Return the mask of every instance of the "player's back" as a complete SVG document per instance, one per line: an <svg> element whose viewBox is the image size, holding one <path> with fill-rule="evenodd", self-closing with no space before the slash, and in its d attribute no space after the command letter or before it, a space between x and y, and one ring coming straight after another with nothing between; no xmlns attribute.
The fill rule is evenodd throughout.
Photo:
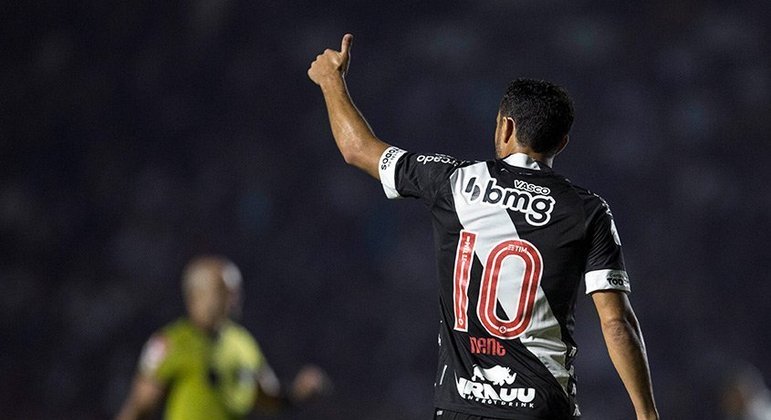
<svg viewBox="0 0 771 420"><path fill-rule="evenodd" d="M576 348L572 336L575 299L582 279L586 279L588 292L605 288L628 289L617 235L613 234L612 218L602 199L572 184L545 165L522 154L511 155L505 159L483 162L461 162L442 155L416 155L396 150L381 170L381 179L388 195L419 197L432 209L440 285L441 324L440 331L440 357L436 380L435 403L437 407L486 416L544 419L571 418L577 411L572 363Z"/></svg>

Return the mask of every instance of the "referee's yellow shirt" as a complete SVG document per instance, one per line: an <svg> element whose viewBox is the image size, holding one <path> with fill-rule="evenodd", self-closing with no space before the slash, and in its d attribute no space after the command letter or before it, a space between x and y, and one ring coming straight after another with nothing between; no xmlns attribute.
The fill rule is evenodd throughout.
<svg viewBox="0 0 771 420"><path fill-rule="evenodd" d="M252 410L257 394L257 373L265 361L257 343L246 329L231 321L227 322L216 336L209 336L198 329L187 319L181 319L168 325L150 339L144 348L140 363L140 372L153 378L167 388L167 398L164 417L169 420L197 420L240 419Z"/></svg>

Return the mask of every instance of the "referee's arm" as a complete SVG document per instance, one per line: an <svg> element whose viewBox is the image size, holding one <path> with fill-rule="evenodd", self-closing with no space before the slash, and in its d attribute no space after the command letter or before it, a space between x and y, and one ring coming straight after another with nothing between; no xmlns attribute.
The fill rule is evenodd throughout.
<svg viewBox="0 0 771 420"><path fill-rule="evenodd" d="M129 395L114 420L137 420L147 418L154 413L162 400L164 396L165 392L164 386L159 383L154 379L139 372L135 378Z"/></svg>
<svg viewBox="0 0 771 420"><path fill-rule="evenodd" d="M653 395L652 385L643 336L637 319L626 294L619 291L598 291L591 294L599 316L603 334L610 357L631 398L638 419L659 419Z"/></svg>
<svg viewBox="0 0 771 420"><path fill-rule="evenodd" d="M333 135L337 145L346 162L364 171L379 180L378 162L382 154L389 146L375 136L371 128L353 103L348 92L344 77L348 69L350 58L350 49L353 37L350 33L343 37L340 51L327 49L314 60L307 73L310 79L320 87L324 96Z"/></svg>

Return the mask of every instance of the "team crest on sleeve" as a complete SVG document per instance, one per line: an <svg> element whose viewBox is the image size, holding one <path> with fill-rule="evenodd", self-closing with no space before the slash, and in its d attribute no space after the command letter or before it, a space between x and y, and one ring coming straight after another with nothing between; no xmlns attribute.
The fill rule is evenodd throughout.
<svg viewBox="0 0 771 420"><path fill-rule="evenodd" d="M146 373L151 373L156 371L166 357L168 350L168 341L163 335L155 335L148 340L143 349L140 359L140 370Z"/></svg>

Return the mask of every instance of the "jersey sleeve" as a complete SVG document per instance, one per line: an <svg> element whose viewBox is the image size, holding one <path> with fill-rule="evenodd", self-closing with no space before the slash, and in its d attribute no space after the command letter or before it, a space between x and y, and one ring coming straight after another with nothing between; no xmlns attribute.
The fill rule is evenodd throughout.
<svg viewBox="0 0 771 420"><path fill-rule="evenodd" d="M171 340L163 333L155 333L147 342L143 348L140 358L139 365L139 372L144 375L154 379L163 384L170 382L173 375L173 366L174 362L172 357Z"/></svg>
<svg viewBox="0 0 771 420"><path fill-rule="evenodd" d="M587 236L589 241L589 250L585 270L585 285L587 294L602 290L616 290L628 293L631 291L629 279L625 267L620 238L608 204L600 198L595 196L599 201L590 214Z"/></svg>
<svg viewBox="0 0 771 420"><path fill-rule="evenodd" d="M390 199L406 197L419 198L429 202L433 202L439 189L449 178L452 173L462 162L450 156L439 154L421 154L411 153L395 147L389 147L381 156L379 170L380 179L386 196Z"/></svg>

